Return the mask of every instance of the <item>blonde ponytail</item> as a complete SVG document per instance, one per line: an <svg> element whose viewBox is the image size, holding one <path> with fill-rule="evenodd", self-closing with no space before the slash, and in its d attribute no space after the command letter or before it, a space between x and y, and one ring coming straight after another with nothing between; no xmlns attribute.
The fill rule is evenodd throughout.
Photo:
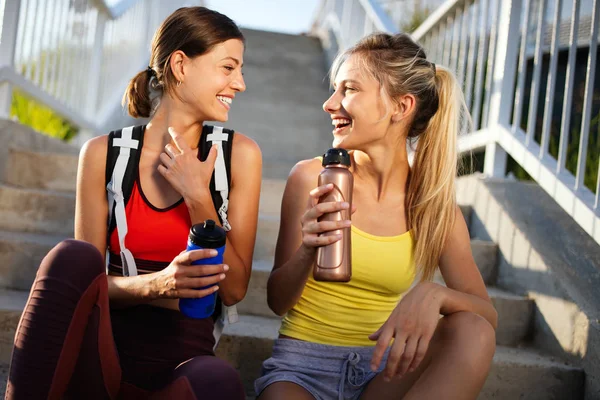
<svg viewBox="0 0 600 400"><path fill-rule="evenodd" d="M422 280L432 280L446 241L455 221L456 209L455 181L458 167L457 139L460 132L468 121L468 116L461 88L451 72L444 68L438 66L435 78L439 101L438 110L431 118L424 132L419 135L412 166L407 198L408 208L408 224L416 240L415 257L416 264L420 267Z"/></svg>

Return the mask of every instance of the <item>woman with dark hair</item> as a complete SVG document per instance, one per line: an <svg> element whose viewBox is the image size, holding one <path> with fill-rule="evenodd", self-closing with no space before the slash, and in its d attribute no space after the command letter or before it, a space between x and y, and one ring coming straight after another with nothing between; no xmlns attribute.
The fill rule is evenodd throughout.
<svg viewBox="0 0 600 400"><path fill-rule="evenodd" d="M131 116L151 118L149 124L94 138L85 144L80 155L76 197L75 240L66 240L52 249L41 264L16 333L12 362L6 395L7 399L111 398L220 399L245 399L238 371L214 356L213 318L195 319L187 317L178 310L178 299L204 297L217 291L224 306L234 305L245 296L249 280L256 233L262 162L259 148L253 141L239 133L203 125L205 121L227 121L230 107L235 95L246 90L242 73L244 38L238 27L226 16L202 7L178 9L165 20L154 36L149 68L132 79L125 96ZM195 266L191 262L214 256L212 249L184 252L190 226L209 219L217 221L227 232L224 264ZM107 181L120 162L110 161L116 145L118 154L138 151L131 191L124 199L115 194L107 200ZM223 178L227 182L224 197L223 189L218 187ZM227 174L218 176L218 168L224 166ZM119 204L124 205L124 212L119 213Z"/></svg>

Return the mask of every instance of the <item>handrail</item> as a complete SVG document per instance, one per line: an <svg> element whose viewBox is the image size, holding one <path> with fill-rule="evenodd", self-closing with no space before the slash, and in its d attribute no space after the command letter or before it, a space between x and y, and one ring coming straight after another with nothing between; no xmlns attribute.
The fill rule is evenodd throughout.
<svg viewBox="0 0 600 400"><path fill-rule="evenodd" d="M108 121L119 107L120 99L129 79L147 65L149 45L152 35L162 20L178 7L191 2L183 0L164 2L160 0L120 0L109 2L101 0L10 0L5 4L0 35L0 117L9 117L13 88L17 88L49 107L76 126L94 134L102 133Z"/></svg>
<svg viewBox="0 0 600 400"><path fill-rule="evenodd" d="M594 181L590 172L590 162L598 162L599 154L590 159L590 128L600 129L600 115L592 115L595 83L600 15L600 0L593 0L593 9L584 15L580 0L573 0L570 14L564 12L571 4L562 0L446 0L410 35L424 46L429 59L454 71L461 81L474 123L474 131L459 139L459 152L485 150L484 172L490 176L505 176L508 154L600 244L600 165L591 165L599 171ZM324 0L314 32L322 38L326 50L346 48L376 27L390 33L398 32L380 14L367 10L381 8L372 0L350 0L341 7L337 0ZM349 36L345 22L362 14L366 15L365 30L359 35ZM586 44L589 49L586 66L576 62ZM568 51L568 60L558 65L559 53ZM566 74L564 87L557 87L558 74ZM558 30L571 32L566 46L564 35L558 35ZM548 64L548 76L542 79L543 64ZM338 32L334 36L336 25L325 21L340 21ZM571 135L577 135L579 139L573 147ZM347 5L361 4L359 11ZM337 43L331 44L332 39L338 38ZM571 132L572 126L581 127ZM584 93L583 99L575 93Z"/></svg>

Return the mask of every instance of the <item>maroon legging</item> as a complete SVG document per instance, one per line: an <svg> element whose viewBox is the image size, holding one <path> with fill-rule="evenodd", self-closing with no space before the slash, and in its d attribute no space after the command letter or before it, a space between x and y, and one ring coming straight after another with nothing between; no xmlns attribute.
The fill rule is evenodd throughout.
<svg viewBox="0 0 600 400"><path fill-rule="evenodd" d="M215 357L213 351L212 323L211 319L197 320L187 318L177 311L145 305L110 311L103 257L94 246L81 241L65 240L50 251L41 264L16 333L9 377L5 399L148 399L246 399L238 372L226 362Z"/></svg>

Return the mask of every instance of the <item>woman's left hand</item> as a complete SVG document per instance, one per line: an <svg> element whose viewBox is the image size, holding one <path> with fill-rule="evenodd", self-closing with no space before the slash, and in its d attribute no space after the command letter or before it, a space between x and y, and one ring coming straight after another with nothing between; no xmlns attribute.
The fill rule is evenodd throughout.
<svg viewBox="0 0 600 400"><path fill-rule="evenodd" d="M413 372L422 361L426 353L431 339L438 324L441 306L441 285L429 282L421 282L405 295L386 321L379 330L369 336L369 340L377 340L371 363L371 367L374 372L378 369L385 352L393 338L394 342L388 356L387 362L384 372L384 380L388 381L395 377L400 377L409 372Z"/></svg>
<svg viewBox="0 0 600 400"><path fill-rule="evenodd" d="M165 147L165 152L160 155L160 159L162 164L158 166L158 170L178 193L179 192L187 203L194 202L201 202L208 196L210 199L210 190L209 186L214 168L217 155L217 149L215 145L212 146L206 160L203 162L198 159L196 149L192 149L186 142L183 136L177 133L170 127L169 132L176 146L175 147L168 143Z"/></svg>

